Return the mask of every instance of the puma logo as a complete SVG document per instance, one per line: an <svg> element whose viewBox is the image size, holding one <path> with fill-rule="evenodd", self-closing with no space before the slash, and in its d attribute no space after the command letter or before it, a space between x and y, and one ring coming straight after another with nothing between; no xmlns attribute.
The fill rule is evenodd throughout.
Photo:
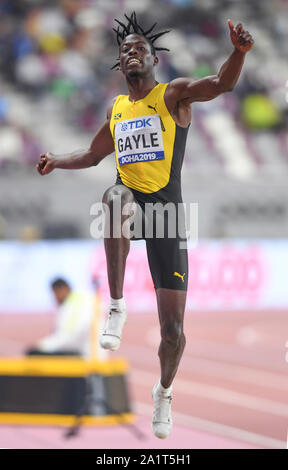
<svg viewBox="0 0 288 470"><path fill-rule="evenodd" d="M165 132L165 130L166 130L161 117L159 114L161 126L162 131ZM156 104L157 104L156 102L154 107L151 105L147 105L148 107L149 108L154 110L155 112L156 113L157 113Z"/></svg>
<svg viewBox="0 0 288 470"><path fill-rule="evenodd" d="M155 107L154 107L151 105L147 105L148 107L152 109L157 113L156 106L157 103L155 103Z"/></svg>
<svg viewBox="0 0 288 470"><path fill-rule="evenodd" d="M181 278L181 279L184 284L184 277L186 273L182 273L184 274L182 275L177 272L174 272L174 276Z"/></svg>

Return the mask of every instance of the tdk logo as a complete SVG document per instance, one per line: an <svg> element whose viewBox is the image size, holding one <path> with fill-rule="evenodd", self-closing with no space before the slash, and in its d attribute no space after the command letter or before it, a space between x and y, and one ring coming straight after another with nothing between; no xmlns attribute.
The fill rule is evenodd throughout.
<svg viewBox="0 0 288 470"><path fill-rule="evenodd" d="M135 129L139 129L147 127L152 127L151 120L151 118L146 118L148 119L143 118L145 119L140 119L132 121L125 122L121 124L121 131L126 131L127 129L131 130Z"/></svg>

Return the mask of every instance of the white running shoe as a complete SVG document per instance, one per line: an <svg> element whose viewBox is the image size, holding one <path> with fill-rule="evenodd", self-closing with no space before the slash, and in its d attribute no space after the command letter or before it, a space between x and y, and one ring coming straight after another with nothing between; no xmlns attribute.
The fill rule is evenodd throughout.
<svg viewBox="0 0 288 470"><path fill-rule="evenodd" d="M167 395L167 393L158 391L157 389L158 383L154 385L152 392L152 397L154 401L154 409L152 423L152 430L156 437L163 439L167 438L171 432L173 423L172 424L171 404L172 398L172 394Z"/></svg>
<svg viewBox="0 0 288 470"><path fill-rule="evenodd" d="M122 329L126 322L127 316L126 311L120 312L115 308L111 308L109 314L108 318L105 323L102 333L100 337L100 344L102 348L112 350L116 350L120 347L122 333Z"/></svg>

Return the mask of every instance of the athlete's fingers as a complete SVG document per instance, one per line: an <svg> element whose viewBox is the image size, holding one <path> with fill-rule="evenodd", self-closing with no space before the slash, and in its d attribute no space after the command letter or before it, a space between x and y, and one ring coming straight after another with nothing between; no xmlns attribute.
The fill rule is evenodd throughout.
<svg viewBox="0 0 288 470"><path fill-rule="evenodd" d="M42 169L39 163L38 165L37 163L36 167L40 175L41 174L42 176Z"/></svg>
<svg viewBox="0 0 288 470"><path fill-rule="evenodd" d="M240 35L238 39L241 44L247 42L249 38L247 36L241 35Z"/></svg>
<svg viewBox="0 0 288 470"><path fill-rule="evenodd" d="M43 175L45 175L49 172L46 164L44 168L42 168L41 173Z"/></svg>
<svg viewBox="0 0 288 470"><path fill-rule="evenodd" d="M247 31L243 31L245 32L241 33L240 37L242 37L246 39L249 39L251 36L249 32Z"/></svg>
<svg viewBox="0 0 288 470"><path fill-rule="evenodd" d="M236 32L239 33L243 31L243 25L240 23L239 22L235 28Z"/></svg>
<svg viewBox="0 0 288 470"><path fill-rule="evenodd" d="M46 165L47 165L48 159L46 154L41 154L40 157L40 161L37 165L37 169L40 174L43 175L43 170Z"/></svg>
<svg viewBox="0 0 288 470"><path fill-rule="evenodd" d="M254 42L251 35L249 33L239 37L239 42L242 44L250 43Z"/></svg>
<svg viewBox="0 0 288 470"><path fill-rule="evenodd" d="M253 41L253 39L251 35L248 35L246 39L247 42L249 42Z"/></svg>
<svg viewBox="0 0 288 470"><path fill-rule="evenodd" d="M231 32L233 32L234 28L234 25L231 19L229 19L227 20L230 31Z"/></svg>

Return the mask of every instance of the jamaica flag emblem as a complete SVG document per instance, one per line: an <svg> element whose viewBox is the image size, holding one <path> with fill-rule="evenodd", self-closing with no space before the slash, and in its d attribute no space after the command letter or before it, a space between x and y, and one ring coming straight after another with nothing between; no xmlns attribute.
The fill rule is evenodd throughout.
<svg viewBox="0 0 288 470"><path fill-rule="evenodd" d="M121 117L122 113L118 113L114 115L114 120L119 120Z"/></svg>

